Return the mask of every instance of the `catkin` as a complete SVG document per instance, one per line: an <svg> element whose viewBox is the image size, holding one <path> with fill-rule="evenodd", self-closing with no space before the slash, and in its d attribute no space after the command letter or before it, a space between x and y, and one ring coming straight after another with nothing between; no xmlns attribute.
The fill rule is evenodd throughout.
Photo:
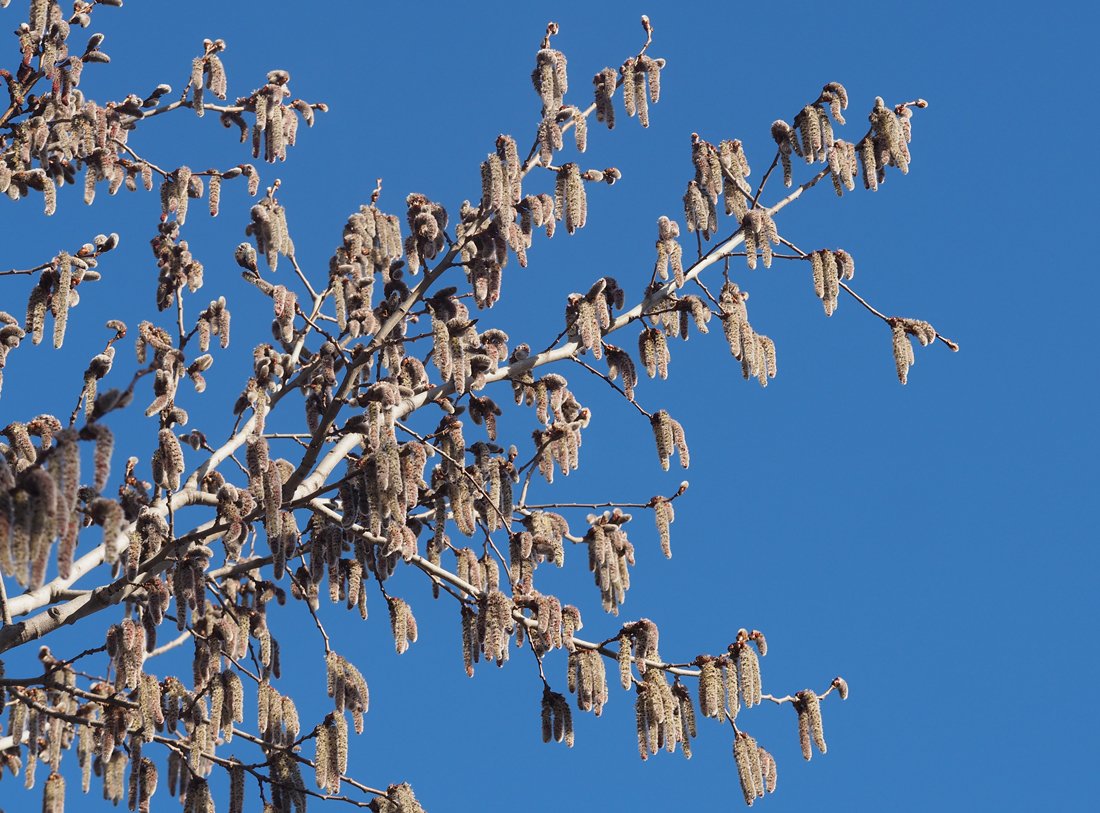
<svg viewBox="0 0 1100 813"><path fill-rule="evenodd" d="M53 341L55 349L61 347L64 339L73 281L72 259L68 253L62 251L56 259L57 284L52 300L52 307L55 318Z"/></svg>
<svg viewBox="0 0 1100 813"><path fill-rule="evenodd" d="M670 459L674 451L678 456L682 467L687 469L690 461L688 448L682 426L664 410L660 410L651 417L651 424L656 442L658 454L663 469L668 471Z"/></svg>
<svg viewBox="0 0 1100 813"><path fill-rule="evenodd" d="M585 225L587 210L586 195L578 164L570 162L566 164L558 171L557 176L555 195L555 217L560 220L564 218L567 232L571 234Z"/></svg>
<svg viewBox="0 0 1100 813"><path fill-rule="evenodd" d="M556 112L561 105L564 96L568 89L566 66L567 62L565 57L561 52L549 47L549 35L544 41L544 47L536 53L536 66L532 74L533 84L542 101L543 115Z"/></svg>
<svg viewBox="0 0 1100 813"><path fill-rule="evenodd" d="M823 730L819 699L812 690L807 689L797 693L794 705L798 716L800 737L803 756L806 760L810 760L812 755L811 742L815 745L821 754L825 754L827 749L823 734Z"/></svg>
<svg viewBox="0 0 1100 813"><path fill-rule="evenodd" d="M671 501L663 498L657 498L653 504L655 518L659 534L662 552L666 558L671 558L670 535L670 525L675 521L675 513Z"/></svg>
<svg viewBox="0 0 1100 813"><path fill-rule="evenodd" d="M698 689L700 713L705 717L717 718L721 723L725 718L725 703L722 680L717 659L709 656L699 656L696 661L700 668L700 672Z"/></svg>
<svg viewBox="0 0 1100 813"><path fill-rule="evenodd" d="M733 751L743 796L747 805L751 806L757 798L764 795L764 785L760 760L759 750L755 740L744 731L739 731L735 737Z"/></svg>
<svg viewBox="0 0 1100 813"><path fill-rule="evenodd" d="M605 68L594 76L593 81L595 88L596 118L598 122L604 122L610 130L614 128L615 118L614 104L612 100L617 84L617 72L611 68Z"/></svg>
<svg viewBox="0 0 1100 813"><path fill-rule="evenodd" d="M903 325L896 319L891 326L892 333L893 351L898 379L903 385L907 383L908 372L910 367L916 362L914 352Z"/></svg>
<svg viewBox="0 0 1100 813"><path fill-rule="evenodd" d="M65 782L63 776L53 771L47 779L44 789L42 809L44 813L64 813ZM60 725L56 721L53 726Z"/></svg>
<svg viewBox="0 0 1100 813"><path fill-rule="evenodd" d="M574 740L572 713L568 703L563 695L552 691L546 685L543 692L541 703L541 712L542 736L543 742L565 742L568 747L572 747Z"/></svg>
<svg viewBox="0 0 1100 813"><path fill-rule="evenodd" d="M750 269L755 269L757 261L756 253L759 249L765 269L771 267L773 256L771 244L779 242L778 232L770 213L764 208L758 208L747 211L742 221L742 230L744 237L747 264Z"/></svg>
<svg viewBox="0 0 1100 813"><path fill-rule="evenodd" d="M632 662L631 650L632 646L630 637L623 633L619 638L618 664L619 668L621 686L624 690L630 688L633 679L631 666Z"/></svg>
<svg viewBox="0 0 1100 813"><path fill-rule="evenodd" d="M173 429L165 428L159 431L159 447L164 475L161 485L173 492L180 488L180 478L185 466L182 448Z"/></svg>
<svg viewBox="0 0 1100 813"><path fill-rule="evenodd" d="M245 785L246 773L240 762L234 762L229 771L230 792L229 813L242 813L244 804L245 794Z"/></svg>
<svg viewBox="0 0 1100 813"><path fill-rule="evenodd" d="M832 681L832 686L836 688L842 700L846 700L849 692L848 685L845 679L839 676Z"/></svg>
<svg viewBox="0 0 1100 813"><path fill-rule="evenodd" d="M759 663L756 652L746 642L739 645L737 655L737 667L741 697L746 707L757 705L761 702L761 684Z"/></svg>
<svg viewBox="0 0 1100 813"><path fill-rule="evenodd" d="M716 228L716 224L712 224L710 217L710 210L713 204L709 204L698 182L693 179L689 184L683 199L686 225L689 233L698 231L703 233L704 237L709 238L712 231Z"/></svg>
<svg viewBox="0 0 1100 813"><path fill-rule="evenodd" d="M417 638L417 632L416 621L408 604L400 598L390 597L388 601L392 633L394 638L396 652L400 655L407 651L410 644L415 642Z"/></svg>
<svg viewBox="0 0 1100 813"><path fill-rule="evenodd" d="M887 107L881 97L876 97L873 109L869 117L872 127L874 140L878 149L886 156L889 163L898 167L903 175L908 172L909 153L902 124L895 112Z"/></svg>

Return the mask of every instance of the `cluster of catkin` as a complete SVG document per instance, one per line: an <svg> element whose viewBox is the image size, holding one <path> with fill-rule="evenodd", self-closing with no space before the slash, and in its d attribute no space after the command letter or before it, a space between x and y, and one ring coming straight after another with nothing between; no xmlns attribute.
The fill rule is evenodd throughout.
<svg viewBox="0 0 1100 813"><path fill-rule="evenodd" d="M688 468L690 463L690 457L684 431L682 425L670 416L666 410L659 410L651 416L650 422L655 439L658 456L663 470L668 471L672 454L676 453L683 468Z"/></svg>
<svg viewBox="0 0 1100 813"><path fill-rule="evenodd" d="M416 552L418 522L408 518L407 511L418 503L428 487L422 478L430 448L416 441L398 444L394 431L392 407L397 404L397 386L381 382L369 387L364 404L367 408L357 427L364 435L365 454L356 461L349 461L349 473L341 485L340 492L346 527L357 523L368 530L375 538L385 538L385 543L378 546L355 543L356 558L364 571L373 572L381 578L387 578L397 560L411 558ZM327 539L330 585L342 542L339 536L314 534L314 545ZM353 592L350 582L346 595L351 603ZM437 494L441 498L448 494L445 490ZM349 568L347 573L362 576ZM320 571L314 566L315 579Z"/></svg>
<svg viewBox="0 0 1100 813"><path fill-rule="evenodd" d="M684 209L688 232L701 232L706 239L718 230L717 205L719 196L725 195L725 214L734 214L739 221L743 220L748 209L748 199L752 196L743 179L750 175L750 168L740 140L723 140L717 147L703 139L696 133L692 133L692 161L695 168L695 177L689 184L684 197Z"/></svg>
<svg viewBox="0 0 1100 813"><path fill-rule="evenodd" d="M915 337L922 346L926 346L934 342L939 335L931 324L923 320L897 317L891 317L886 320L892 332L892 345L898 378L903 385L907 383L908 370L915 362L915 356L909 336Z"/></svg>
<svg viewBox="0 0 1100 813"><path fill-rule="evenodd" d="M589 424L591 413L577 401L569 389L567 380L561 375L552 373L537 379L528 374L518 375L512 379L515 402L535 406L537 419L546 426L531 433L536 449L535 466L548 483L553 483L555 465L564 476L579 467L579 448L581 444L581 433ZM527 346L522 344L512 355L513 360L526 354Z"/></svg>
<svg viewBox="0 0 1100 813"><path fill-rule="evenodd" d="M564 539L569 533L568 522L559 514L547 511L533 511L524 515L522 522L523 530L511 534L509 540L509 575L513 584L522 585L530 585L534 571L541 562L548 561L561 568L564 563Z"/></svg>
<svg viewBox="0 0 1100 813"><path fill-rule="evenodd" d="M679 225L666 216L662 216L658 219L657 260L655 266L655 273L662 280L668 280L670 267L677 287L681 287L685 284L684 271L682 260L682 249L677 240L680 235Z"/></svg>
<svg viewBox="0 0 1100 813"><path fill-rule="evenodd" d="M143 320L138 327L138 338L136 342L136 356L139 364L148 364L154 373L153 386L153 400L144 412L147 418L159 413L163 425L186 424L188 420L187 412L174 404L179 383L187 374L188 367L184 352L174 346L174 341L169 331ZM153 359L148 358L150 348L153 352Z"/></svg>
<svg viewBox="0 0 1100 813"><path fill-rule="evenodd" d="M585 712L590 711L596 716L601 716L604 705L608 702L609 695L606 672L603 656L599 652L589 649L574 648L567 656L567 687L570 692L575 694L578 709Z"/></svg>
<svg viewBox="0 0 1100 813"><path fill-rule="evenodd" d="M85 10L65 19L57 2L31 2L30 19L16 30L24 58L15 76L5 71L16 112L0 140L0 191L15 201L34 191L42 193L46 214L56 211L58 187L77 184L76 173L84 168L83 196L86 203L93 203L98 183L106 182L111 195L123 186L132 191L140 185L152 189L154 169L128 150L128 138L142 118L157 107L172 88L161 83L145 97L131 94L121 101L102 105L85 98L79 87L85 65L111 61L101 49L105 36L92 33L79 56L69 48L73 23L86 28L92 20ZM284 71L271 71L266 84L221 113L222 124L240 127L243 142L249 130L242 113L254 112L252 129L253 153L270 161L285 159L287 147L295 142L299 116L311 127L315 110L325 111L327 106L296 99L286 105L288 74ZM188 88L192 98L185 102L201 117L206 109L203 98L206 91L223 100L228 89L224 66L219 55L225 48L224 40L204 40L203 54L193 60ZM165 211L179 211L178 223L185 222L187 198L203 195L200 176L183 168L168 174L161 188ZM210 176L210 214L217 214L221 179L247 174L252 195L259 181L249 164L222 173L212 170L201 174ZM36 62L50 86L37 96L27 96Z"/></svg>
<svg viewBox="0 0 1100 813"><path fill-rule="evenodd" d="M908 145L911 139L911 105L924 108L927 104L923 99L889 108L881 97L876 97L869 119L871 127L867 135L854 144L834 137L829 115L839 124L845 123L841 110L847 109L847 93L841 84L833 82L826 85L818 99L798 113L791 125L781 119L773 123L771 133L778 146L786 185L792 186L791 154L803 157L807 163L828 162L832 182L838 196L855 188L855 177L862 172L865 189L876 190L884 179L886 166L896 166L903 174L907 173L910 160Z"/></svg>
<svg viewBox="0 0 1100 813"><path fill-rule="evenodd" d="M755 376L761 385L766 387L769 378L774 378L777 373L775 344L769 337L756 333L749 322L746 305L749 295L747 291L741 290L737 284L727 280L724 284L719 297L719 313L726 339L732 355L741 362L743 375L747 379Z"/></svg>
<svg viewBox="0 0 1100 813"><path fill-rule="evenodd" d="M760 746L754 738L745 731L737 731L733 746L733 753L738 772L738 777L746 804L750 806L759 798L775 790L777 778L776 762L770 753Z"/></svg>
<svg viewBox="0 0 1100 813"><path fill-rule="evenodd" d="M245 234L255 238L257 252L264 255L268 266L273 271L277 270L279 254L293 258L294 246L289 234L285 210L273 196L273 191L269 190L267 195L251 208L251 223L246 227ZM256 272L254 257L250 259L245 257L246 262L242 263L242 257L238 254L238 263L249 270Z"/></svg>
<svg viewBox="0 0 1100 813"><path fill-rule="evenodd" d="M7 134L0 136L0 190L14 200L26 196L31 188L43 194L47 215L56 210L56 187L74 183L78 165L85 164L93 181L110 177L113 193L128 174L119 164L118 151L126 141L129 122L142 115L143 99L131 95L122 103L102 107L85 100L78 88L85 64L109 62L109 57L98 48L105 38L100 33L90 36L81 56L70 54L71 23L61 13L59 3L31 2L30 19L15 31L24 58L15 77L5 71L14 111L33 101L26 118L13 117ZM37 61L51 90L36 97L27 97ZM87 26L91 20L86 14L74 16L71 20Z"/></svg>
<svg viewBox="0 0 1100 813"><path fill-rule="evenodd" d="M334 712L328 715L323 723L317 728L315 741L316 749L314 761L316 785L327 793L339 793L343 774L347 771L349 746L347 721L343 713Z"/></svg>
<svg viewBox="0 0 1100 813"><path fill-rule="evenodd" d="M220 100L225 100L227 91L227 79L224 65L218 54L226 49L226 42L221 39L214 40L204 39L204 54L193 59L190 80L190 89L192 93L192 106L197 116L202 117L206 111L203 103L204 91L208 90Z"/></svg>
<svg viewBox="0 0 1100 813"><path fill-rule="evenodd" d="M377 796L372 803L372 807L379 813L425 813L415 796L411 787L406 783L389 785L384 796Z"/></svg>
<svg viewBox="0 0 1100 813"><path fill-rule="evenodd" d="M567 700L564 695L552 691L547 684L544 688L541 704L541 713L542 735L543 742L565 742L568 747L572 747L574 743L574 733L572 711Z"/></svg>
<svg viewBox="0 0 1100 813"><path fill-rule="evenodd" d="M720 722L736 719L742 704L748 709L761 703L761 684L759 663L757 653L762 657L767 651L766 640L761 632L742 629L728 649L728 653L718 656L700 655L694 662L700 669L698 696L700 711L704 717L716 718Z"/></svg>
<svg viewBox="0 0 1100 813"><path fill-rule="evenodd" d="M47 313L54 318L53 345L56 349L62 346L66 332L69 310L80 303L78 288L83 283L97 281L102 277L97 269L99 256L118 246L118 234L96 236L93 242L85 244L74 254L62 251L45 265L29 296L22 330L16 318L0 311L0 384L2 384L2 371L8 353L29 333L35 346L43 341Z"/></svg>
<svg viewBox="0 0 1100 813"><path fill-rule="evenodd" d="M566 316L567 334L582 347L590 351L596 359L602 358L602 335L614 321L613 309L622 309L625 303L625 292L613 277L605 276L596 281L586 294L573 293L567 298Z"/></svg>
<svg viewBox="0 0 1100 813"><path fill-rule="evenodd" d="M579 468L579 449L581 445L581 431L588 426L590 418L589 410L580 406L574 399L569 398L562 405L562 418L543 429L535 430L532 435L536 450L536 465L540 473L548 483L553 483L555 465L563 475L568 476L569 472Z"/></svg>
<svg viewBox="0 0 1100 813"><path fill-rule="evenodd" d="M638 382L637 369L631 356L627 351L614 345L602 341L602 346L608 367L608 379L613 382L621 378L623 391L630 400L634 400L634 389Z"/></svg>
<svg viewBox="0 0 1100 813"><path fill-rule="evenodd" d="M865 188L875 190L884 179L886 166L895 166L905 175L908 171L910 157L908 145L911 139L911 110L908 105L899 105L893 109L888 108L881 97L876 97L872 111L869 115L872 131L856 145L862 167ZM919 99L915 104L922 108L926 103Z"/></svg>
<svg viewBox="0 0 1100 813"><path fill-rule="evenodd" d="M289 87L290 75L286 70L273 70L268 73L266 84L254 91L250 96L237 99L237 105L254 113L255 117L251 132L253 158L262 156L267 163L286 159L286 148L295 144L299 114L308 126L312 126L314 107L324 110L323 106L313 106L298 98L289 105L283 103L290 95ZM239 115L234 119L232 114L223 114L223 123L227 126L234 123L241 127Z"/></svg>
<svg viewBox="0 0 1100 813"><path fill-rule="evenodd" d="M636 57L629 57L619 69L622 80L624 109L629 117L637 117L642 127L649 127L649 103L657 104L660 97L660 74L666 64L666 60L642 54ZM609 116L606 111L610 104L610 93L604 99L604 115L609 127L613 126L613 112ZM600 105L601 89L597 83L597 105Z"/></svg>
<svg viewBox="0 0 1100 813"><path fill-rule="evenodd" d="M307 600L315 609L319 606L318 589L327 576L328 595L332 603L344 602L346 609L357 608L362 619L367 618L367 601L364 575L369 573L367 566L372 561L362 543L355 546L356 556L344 557L350 546L344 529L325 516L315 513L309 523L310 538L305 546L309 553L309 564L300 566L294 575L292 589L296 597Z"/></svg>
<svg viewBox="0 0 1100 813"><path fill-rule="evenodd" d="M672 290L656 308L648 310L645 314L658 323L666 335L679 337L686 340L689 334L689 325L694 324L699 333L704 334L709 332L708 323L713 313L701 297L691 294L681 295Z"/></svg>
<svg viewBox="0 0 1100 813"><path fill-rule="evenodd" d="M456 297L454 288L445 288L425 302L430 313L433 344L431 359L444 383L451 383L458 394L479 390L485 386L487 376L496 370L499 364L508 360L508 335L499 329L491 329L479 334L466 306ZM418 383L422 387L428 384L426 380Z"/></svg>
<svg viewBox="0 0 1100 813"><path fill-rule="evenodd" d="M830 316L835 312L840 288L840 282L854 278L854 260L849 253L841 249L835 250L823 249L809 253L808 259L811 263L815 295L822 301L826 315Z"/></svg>
<svg viewBox="0 0 1100 813"><path fill-rule="evenodd" d="M812 756L811 742L818 750L821 754L826 754L827 748L824 738L819 696L810 689L804 689L796 694L793 706L798 716L798 723L802 754L805 760L810 760Z"/></svg>
<svg viewBox="0 0 1100 813"><path fill-rule="evenodd" d="M825 85L817 100L803 108L793 119L793 126L782 120L777 120L772 124L771 133L779 149L784 175L784 184L789 187L792 183L791 153L803 158L808 163L829 161L829 154L834 144L834 135L829 115L839 124L846 124L842 111L847 108L848 100L846 89L839 83L831 82Z"/></svg>
<svg viewBox="0 0 1100 813"><path fill-rule="evenodd" d="M601 601L604 611L617 615L619 606L625 601L625 595L630 586L630 576L629 567L634 565L634 547L627 537L627 533L623 527L633 517L617 508L598 515L588 515L589 528L583 540L588 546L588 564L601 595Z"/></svg>
<svg viewBox="0 0 1100 813"><path fill-rule="evenodd" d="M644 675L649 667L649 661L661 661L658 650L659 640L659 631L657 625L652 620L644 618L638 621L629 623L623 626L618 637L619 650L617 659L620 673L620 682L623 689L629 689L634 681L632 668L632 664L636 662L639 674Z"/></svg>
<svg viewBox="0 0 1100 813"><path fill-rule="evenodd" d="M671 753L680 744L685 757L690 758L691 754L690 739L696 735L696 720L690 694L680 683L670 686L663 671L658 669L650 669L645 672L642 681L636 681L635 715L639 754L643 760L663 749Z"/></svg>
<svg viewBox="0 0 1100 813"><path fill-rule="evenodd" d="M567 61L563 53L551 47L550 40L559 31L556 23L550 23L536 58L532 81L542 103L542 116L537 133L538 160L542 166L552 167L555 152L564 147L563 127L572 126L575 145L579 153L585 152L587 144L587 123L584 111L563 101L568 90ZM647 91L653 102L659 99L659 73L665 62L644 56L628 59L619 73L608 67L594 77L597 119L610 127L614 127L614 109L612 98L622 75L626 108L630 116L638 114L644 126L648 125ZM587 212L584 182L603 182L612 184L622 176L616 168L582 170L576 162L568 162L556 169L554 217L565 222L566 230L571 234L585 224ZM498 219L506 224L509 234L514 226L512 212L504 212L506 216ZM526 264L523 251L516 249L522 264ZM517 181L514 202L520 201ZM529 235L529 226L523 230Z"/></svg>
<svg viewBox="0 0 1100 813"><path fill-rule="evenodd" d="M407 651L410 644L415 643L418 637L418 627L410 605L400 597L387 597L391 629L395 644L396 653L400 655Z"/></svg>
<svg viewBox="0 0 1100 813"><path fill-rule="evenodd" d="M104 424L90 423L82 430L63 429L59 420L51 415L40 415L26 423L13 421L0 431L8 443L0 443L0 570L15 577L20 584L34 589L44 582L54 541L58 542L55 558L59 575L65 579L71 572L78 537L87 516L117 536L121 523L122 510L118 503L99 495L106 485L113 448L113 434ZM93 444L93 475L91 484L82 484L80 440Z"/></svg>
<svg viewBox="0 0 1100 813"><path fill-rule="evenodd" d="M557 597L540 593L532 588L529 592L515 595L514 600L516 608L522 612L528 611L532 613L531 619L536 623L529 627L525 622L517 625L516 634L518 644L522 645L526 637L529 637L534 650L539 656L556 648L561 649L566 645L563 633L563 614L565 609Z"/></svg>
<svg viewBox="0 0 1100 813"><path fill-rule="evenodd" d="M363 715L369 708L369 691L365 679L356 667L344 657L331 651L326 658L327 694L334 700L336 712L342 713L346 711L351 712L356 733L361 733L363 729Z"/></svg>

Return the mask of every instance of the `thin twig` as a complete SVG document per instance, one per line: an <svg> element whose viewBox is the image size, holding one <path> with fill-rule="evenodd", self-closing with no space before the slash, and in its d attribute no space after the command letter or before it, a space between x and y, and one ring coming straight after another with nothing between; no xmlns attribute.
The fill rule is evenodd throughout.
<svg viewBox="0 0 1100 813"><path fill-rule="evenodd" d="M576 355L572 355L571 360L573 361L607 383L610 386L619 393L643 415L650 420L653 416L639 404L635 399L630 396L608 376L597 370L585 362Z"/></svg>
<svg viewBox="0 0 1100 813"><path fill-rule="evenodd" d="M758 201L770 176L776 167L780 160L780 152L778 149L768 169L763 176L755 194L753 195L750 208L756 209Z"/></svg>

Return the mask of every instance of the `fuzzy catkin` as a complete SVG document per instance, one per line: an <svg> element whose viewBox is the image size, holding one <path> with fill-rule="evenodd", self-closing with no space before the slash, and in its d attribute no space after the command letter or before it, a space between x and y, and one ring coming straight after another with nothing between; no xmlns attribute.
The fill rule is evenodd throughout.
<svg viewBox="0 0 1100 813"><path fill-rule="evenodd" d="M675 512L672 503L668 499L658 498L654 503L653 507L663 555L667 558L672 558L670 543L670 525L675 521Z"/></svg>
<svg viewBox="0 0 1100 813"><path fill-rule="evenodd" d="M816 746L820 753L825 754L827 749L823 734L823 730L819 698L810 688L796 693L795 707L798 717L800 738L803 756L806 760L810 760L812 755L811 742Z"/></svg>
<svg viewBox="0 0 1100 813"><path fill-rule="evenodd" d="M909 369L915 362L914 352L903 325L896 320L891 326L892 334L892 346L898 379L903 385L907 383Z"/></svg>
<svg viewBox="0 0 1100 813"><path fill-rule="evenodd" d="M594 76L596 112L597 121L605 123L609 129L614 129L615 115L613 97L617 84L617 73L611 68L605 68Z"/></svg>
<svg viewBox="0 0 1100 813"><path fill-rule="evenodd" d="M631 651L632 646L630 637L624 634L619 637L618 663L620 678L620 683L623 689L629 689L633 679L631 666L632 662Z"/></svg>
<svg viewBox="0 0 1100 813"><path fill-rule="evenodd" d="M587 213L586 195L578 164L571 162L566 164L558 171L557 176L555 196L555 217L560 220L564 218L566 229L569 234L573 234L577 229L585 225Z"/></svg>
<svg viewBox="0 0 1100 813"><path fill-rule="evenodd" d="M741 787L746 804L751 806L757 798L764 795L765 790L759 749L755 740L745 732L741 730L735 737L733 751Z"/></svg>

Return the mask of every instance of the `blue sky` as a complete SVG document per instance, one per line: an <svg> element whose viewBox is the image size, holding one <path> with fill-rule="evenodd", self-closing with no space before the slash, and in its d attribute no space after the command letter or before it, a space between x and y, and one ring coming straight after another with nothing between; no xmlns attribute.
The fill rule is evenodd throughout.
<svg viewBox="0 0 1100 813"><path fill-rule="evenodd" d="M141 2L94 13L114 64L85 71L84 92L100 100L147 92L160 81L182 88L203 37L224 37L231 95L251 92L272 67L290 70L293 94L331 105L280 166L260 166L264 184L279 177L299 260L313 281L322 281L345 220L384 178L382 208L402 215L405 194L420 191L456 212L460 201L480 195L478 165L501 131L530 142L540 109L528 77L548 18L562 25L554 44L569 57L572 102L590 102L590 75L638 50L643 11L656 26L651 54L669 60L647 132L621 112L614 132L592 125L583 167L618 166L621 183L589 190L589 224L574 236L535 243L529 268L507 267L501 304L481 320L541 348L560 330L566 296L611 273L634 300L649 278L658 216L682 217L681 197L692 172L689 135L743 140L757 180L773 155L770 122L790 118L830 80L844 83L852 100L840 136L857 141L876 94L892 103L923 96L931 105L915 114L911 173L837 199L825 181L778 217L779 232L802 248L843 247L856 257L854 288L883 312L928 319L963 349L920 348L906 388L895 380L888 329L849 298L826 320L804 263L732 271L746 290L753 324L778 344L779 377L765 390L743 380L717 329L674 346L669 381L641 383L637 397L649 409L667 408L684 425L693 455L689 472L659 470L647 421L583 369L561 369L594 416L577 474L544 491L543 500L642 501L692 481L677 507L672 561L662 559L651 515L637 510L630 531L639 559L621 619L603 616L582 552L542 587L580 605L590 639L612 636L622 621L646 616L661 624L663 656L676 662L723 650L741 626L768 633L763 687L779 696L845 676L852 697L823 703L829 754L804 764L790 707L753 709L738 720L779 760L779 791L758 803L768 810L1085 809L1097 793L1094 707L1097 533L1086 495L1096 492L1094 329L1098 263L1087 247L1096 215L1089 152L1095 127L1084 3L1037 9L1033 4L746 4L704 11L698 4L322 4L229 4L202 1L177 11ZM575 748L542 745L538 722L540 686L532 658L519 651L503 670L482 666L472 681L462 674L457 608L447 596L434 603L423 579L413 572L395 575L391 589L409 600L420 622L421 641L397 658L377 592L367 623L325 607L336 649L358 663L372 689L366 733L352 743L352 774L372 786L407 779L429 810L675 807L742 805L727 729L705 719L690 762L663 753L641 765L634 742L632 696L614 687L603 719L577 714ZM148 245L160 210L156 194L102 195L89 210L66 188L55 217L3 200L4 268L28 268L101 232L120 231L124 244L102 263L105 282L83 288L64 351L26 345L10 355L0 402L0 426L44 411L68 415L106 318L136 323L151 312L157 273ZM234 347L216 360L206 396L186 404L196 425L217 439L231 427L229 409L251 367L247 348L267 335L271 307L241 280L232 258L252 204L228 183L216 222L194 211L184 234L207 271L193 309L224 292L234 315ZM130 143L161 166L225 167L250 159L231 132L181 111L150 122ZM320 641L299 606L283 627L284 691L305 697L303 716L325 714ZM111 424L121 439L115 462L152 451L156 428L133 410ZM22 312L29 283L20 277L0 279L0 309ZM99 636L111 620L105 615L85 630L49 641L58 654ZM37 795L7 797L7 811L38 809ZM564 692L564 658L546 660L552 683ZM518 443L534 428L525 414L513 423ZM0 24L15 27L19 3L0 13ZM527 188L553 191L550 177L528 179ZM762 198L771 204L783 193L774 181ZM132 359L113 374L126 381Z"/></svg>

